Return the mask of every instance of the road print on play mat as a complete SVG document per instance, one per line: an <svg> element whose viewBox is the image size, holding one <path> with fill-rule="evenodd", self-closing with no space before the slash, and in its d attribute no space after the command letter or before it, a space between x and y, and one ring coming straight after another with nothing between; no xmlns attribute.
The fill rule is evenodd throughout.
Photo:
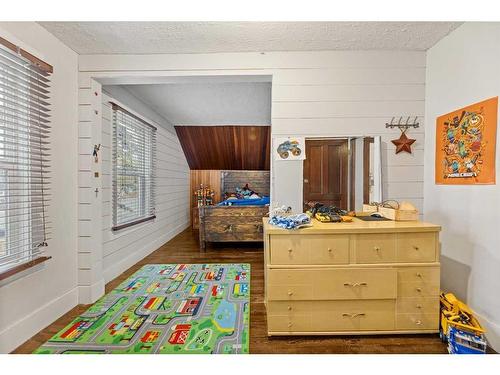
<svg viewBox="0 0 500 375"><path fill-rule="evenodd" d="M143 267L112 291L100 299L86 311L34 352L41 354L62 353L66 354L79 353L103 354L107 353L144 354L153 353L198 354L220 353L237 354L249 352L250 280L250 264L151 264Z"/></svg>

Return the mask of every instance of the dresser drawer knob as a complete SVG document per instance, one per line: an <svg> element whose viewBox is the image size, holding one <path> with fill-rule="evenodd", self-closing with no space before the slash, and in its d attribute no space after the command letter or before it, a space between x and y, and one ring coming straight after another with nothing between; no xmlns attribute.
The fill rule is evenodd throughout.
<svg viewBox="0 0 500 375"><path fill-rule="evenodd" d="M419 287L417 287L416 290L418 292L422 292L422 289Z"/></svg>
<svg viewBox="0 0 500 375"><path fill-rule="evenodd" d="M415 245L412 247L416 250L419 250L419 247Z"/></svg>
<svg viewBox="0 0 500 375"><path fill-rule="evenodd" d="M418 320L414 323L416 323L416 325L422 325L422 321L420 320Z"/></svg>
<svg viewBox="0 0 500 375"><path fill-rule="evenodd" d="M328 248L328 252L331 253L332 253L333 249L332 248Z"/></svg>
<svg viewBox="0 0 500 375"><path fill-rule="evenodd" d="M378 246L375 246L374 249L374 250L378 252L382 249Z"/></svg>
<svg viewBox="0 0 500 375"><path fill-rule="evenodd" d="M292 296L293 294L293 292L292 291L288 291L287 295L288 293L288 296Z"/></svg>
<svg viewBox="0 0 500 375"><path fill-rule="evenodd" d="M291 326L292 328L292 324L290 321L287 326L290 328Z"/></svg>
<svg viewBox="0 0 500 375"><path fill-rule="evenodd" d="M292 248L288 248L288 252L291 253L292 252Z"/></svg>
<svg viewBox="0 0 500 375"><path fill-rule="evenodd" d="M289 306L288 305L287 310L291 311L293 309L291 308L293 307Z"/></svg>
<svg viewBox="0 0 500 375"><path fill-rule="evenodd" d="M416 275L417 277L422 278L423 276L421 273L417 272Z"/></svg>
<svg viewBox="0 0 500 375"><path fill-rule="evenodd" d="M416 306L417 309L422 309L422 305L418 304Z"/></svg>

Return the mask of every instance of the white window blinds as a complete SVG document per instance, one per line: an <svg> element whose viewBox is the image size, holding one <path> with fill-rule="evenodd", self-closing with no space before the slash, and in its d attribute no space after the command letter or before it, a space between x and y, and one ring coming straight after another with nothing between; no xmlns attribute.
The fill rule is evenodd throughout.
<svg viewBox="0 0 500 375"><path fill-rule="evenodd" d="M46 212L48 202L49 172L50 100L49 95L51 66L49 71L43 66L34 62L36 58L2 39L0 43L0 273L13 269L41 257L43 247L47 245L48 227Z"/></svg>
<svg viewBox="0 0 500 375"><path fill-rule="evenodd" d="M113 224L112 230L119 230L155 218L155 178L156 128L116 104L112 102L113 118Z"/></svg>

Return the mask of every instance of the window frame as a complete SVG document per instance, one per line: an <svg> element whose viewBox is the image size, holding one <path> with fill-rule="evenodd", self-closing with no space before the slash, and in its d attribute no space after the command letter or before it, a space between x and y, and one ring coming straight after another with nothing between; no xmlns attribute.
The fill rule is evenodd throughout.
<svg viewBox="0 0 500 375"><path fill-rule="evenodd" d="M156 219L155 208L156 210L155 189L155 170L156 148L156 136L157 128L138 115L133 113L122 105L114 100L110 102L111 106L112 144L112 156L111 160L112 180L112 194L111 201L112 207L111 230L115 232L141 224ZM144 172L148 171L151 173L119 174L117 160L117 151L118 143L117 139L118 135L118 125L114 122L118 121L115 115L115 111L121 112L122 116L127 116L144 126L144 145L148 137L150 142L149 149L149 160L150 168L144 168ZM117 180L120 176L126 176L136 177L138 181L138 189L140 204L141 215L129 221L123 222L118 222L118 214L117 214L119 195L117 190L118 186ZM143 152L143 158L140 162L144 164L148 161L147 154ZM150 196L149 201L152 205L148 208L147 201L148 195ZM148 176L150 185L148 188Z"/></svg>
<svg viewBox="0 0 500 375"><path fill-rule="evenodd" d="M2 110L2 118L6 121L1 127L2 150L7 150L0 155L0 169L4 185L1 205L5 206L3 221L5 243L4 260L0 259L0 282L52 258L44 255L41 248L47 246L47 212L49 198L45 189L50 189L48 182L44 180L43 174L50 171L50 162L44 159L46 150L50 147L50 120L46 121L43 138L48 140L42 147L40 125L40 117L33 119L30 114L25 120L22 116L31 111L50 111L50 99L43 94L36 97L40 82L39 77L30 81L20 78L23 74L33 77L32 73L45 76L49 82L54 67L0 36L0 47L3 51L3 60L5 75L11 77L2 83L3 100L0 101L5 110L21 104L24 108L20 119ZM4 166L4 158L15 158L27 160L29 164L23 163ZM24 196L10 192L20 190L21 183L28 187ZM21 61L18 66L9 64L7 60ZM16 69L20 71L20 76L12 74ZM21 139L14 138L24 133ZM26 125L19 125L19 120ZM25 174L22 178L18 173ZM37 204L32 198L36 197Z"/></svg>

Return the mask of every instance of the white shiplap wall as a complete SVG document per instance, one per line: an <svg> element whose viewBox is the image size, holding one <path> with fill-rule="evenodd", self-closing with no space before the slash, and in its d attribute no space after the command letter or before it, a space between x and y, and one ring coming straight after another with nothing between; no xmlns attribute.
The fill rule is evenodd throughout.
<svg viewBox="0 0 500 375"><path fill-rule="evenodd" d="M421 211L423 204L423 151L424 137L423 126L417 130L410 130L408 135L417 139L413 146L414 153L394 155L394 147L389 140L399 137L399 130L386 130L384 124L394 116L418 116L422 126L424 110L425 71L425 52L391 51L323 51L317 52L216 53L210 54L126 55L80 55L80 82L87 82L94 77L109 83L159 83L173 76L272 75L272 137L284 135L323 136L382 135L384 198L412 200ZM302 201L302 162L279 161L272 164L272 200L300 210Z"/></svg>
<svg viewBox="0 0 500 375"><path fill-rule="evenodd" d="M153 121L151 111L134 111L139 115L157 127L156 190L156 220L148 222L116 232L112 232L112 111L109 102L113 98L103 91L102 100L102 142L101 146L102 170L102 213L103 275L106 282L112 279L189 226L189 168L185 157L176 134L172 132L172 125L165 120L161 123ZM132 103L123 103L124 97L117 100L133 110ZM162 119L156 114L155 119ZM117 87L112 89L117 92Z"/></svg>
<svg viewBox="0 0 500 375"><path fill-rule="evenodd" d="M91 79L85 82L79 81L79 218L78 269L79 303L92 303L103 294L105 284L185 229L189 224L189 168L174 129L169 122L123 88L115 86L106 87L106 93L96 80ZM157 127L156 216L155 220L116 232L111 232L111 183L111 157L112 139L111 110L109 103L111 96L132 112L146 119ZM93 144L100 144L99 161L95 163L92 154Z"/></svg>

